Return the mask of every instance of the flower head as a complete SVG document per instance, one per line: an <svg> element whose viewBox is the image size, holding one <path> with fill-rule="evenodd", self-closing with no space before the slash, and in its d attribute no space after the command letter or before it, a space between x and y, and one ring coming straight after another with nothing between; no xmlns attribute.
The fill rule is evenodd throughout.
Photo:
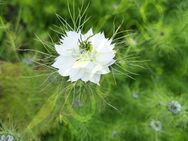
<svg viewBox="0 0 188 141"><path fill-rule="evenodd" d="M23 59L23 63L27 64L25 65L30 65L32 63L33 59L34 58L28 57Z"/></svg>
<svg viewBox="0 0 188 141"><path fill-rule="evenodd" d="M179 114L177 113L181 112L181 108L182 108L179 102L175 101L171 101L168 105L168 110L174 114Z"/></svg>
<svg viewBox="0 0 188 141"><path fill-rule="evenodd" d="M15 141L14 137L11 135L0 135L0 141Z"/></svg>
<svg viewBox="0 0 188 141"><path fill-rule="evenodd" d="M79 99L75 99L73 102L73 106L76 108L78 108L82 106L82 104L80 100Z"/></svg>
<svg viewBox="0 0 188 141"><path fill-rule="evenodd" d="M112 133L112 137L117 137L118 136L118 132L115 130L113 130Z"/></svg>
<svg viewBox="0 0 188 141"><path fill-rule="evenodd" d="M133 98L138 99L139 98L139 94L135 92L133 92L132 95Z"/></svg>
<svg viewBox="0 0 188 141"><path fill-rule="evenodd" d="M150 127L155 131L158 132L162 129L162 125L160 121L156 120L152 120L150 123Z"/></svg>
<svg viewBox="0 0 188 141"><path fill-rule="evenodd" d="M110 66L115 63L114 56L115 58L115 51L113 50L115 46L116 45L112 44L112 40L110 39L105 38L104 33L100 33L94 34L91 28L86 34L82 34L81 31L75 32L77 31L70 31L66 32L65 36L60 39L60 43L55 45L55 49L59 55L55 60L55 61L52 66L58 69L59 74L62 76L69 76L69 81L73 82L79 80L86 82L90 81L99 85L100 78L102 74L106 74L110 72L109 67Z"/></svg>

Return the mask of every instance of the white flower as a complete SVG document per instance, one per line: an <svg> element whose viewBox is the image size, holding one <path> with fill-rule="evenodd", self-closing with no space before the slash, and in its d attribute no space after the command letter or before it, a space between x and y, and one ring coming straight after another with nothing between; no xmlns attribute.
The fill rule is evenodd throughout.
<svg viewBox="0 0 188 141"><path fill-rule="evenodd" d="M177 113L181 112L181 106L179 102L175 101L171 101L168 105L168 110L174 114L179 114Z"/></svg>
<svg viewBox="0 0 188 141"><path fill-rule="evenodd" d="M86 34L82 34L81 31L75 32L77 31L70 31L66 32L66 35L60 39L60 43L55 45L55 49L59 55L55 60L55 62L52 66L58 69L59 74L63 76L69 76L69 81L73 82L79 80L86 82L90 81L99 85L101 74L106 74L110 72L109 67L110 66L115 63L114 56L115 58L115 51L113 50L115 46L116 45L112 44L112 40L110 39L105 38L104 33L100 33L94 34L91 28Z"/></svg>
<svg viewBox="0 0 188 141"><path fill-rule="evenodd" d="M0 141L4 141L6 138L6 136L5 135L1 135L0 137Z"/></svg>
<svg viewBox="0 0 188 141"><path fill-rule="evenodd" d="M162 125L160 121L156 120L152 120L150 123L150 127L155 131L158 132L162 129Z"/></svg>
<svg viewBox="0 0 188 141"><path fill-rule="evenodd" d="M134 91L132 95L134 97L132 98L138 99L139 98L139 94L135 92Z"/></svg>
<svg viewBox="0 0 188 141"><path fill-rule="evenodd" d="M2 135L0 137L0 141L14 141L14 137L11 135L6 135L8 136Z"/></svg>
<svg viewBox="0 0 188 141"><path fill-rule="evenodd" d="M113 130L112 133L112 137L117 137L118 136L118 132L115 130Z"/></svg>
<svg viewBox="0 0 188 141"><path fill-rule="evenodd" d="M28 57L23 59L23 63L27 64L25 65L30 65L32 63L33 59L34 58Z"/></svg>
<svg viewBox="0 0 188 141"><path fill-rule="evenodd" d="M73 102L73 106L76 108L78 108L82 106L82 104L80 100L79 99L75 99Z"/></svg>

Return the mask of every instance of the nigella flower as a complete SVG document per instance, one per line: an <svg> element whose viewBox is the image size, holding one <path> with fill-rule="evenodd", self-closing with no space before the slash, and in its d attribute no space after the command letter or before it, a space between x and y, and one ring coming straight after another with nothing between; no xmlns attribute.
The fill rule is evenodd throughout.
<svg viewBox="0 0 188 141"><path fill-rule="evenodd" d="M52 74L54 75L50 75L48 78L48 82L52 83L53 84L58 84L60 81L60 79L57 74Z"/></svg>
<svg viewBox="0 0 188 141"><path fill-rule="evenodd" d="M112 133L112 137L117 137L118 136L118 132L115 130L113 130Z"/></svg>
<svg viewBox="0 0 188 141"><path fill-rule="evenodd" d="M132 98L138 99L139 98L139 94L135 92L134 91L132 95L134 97Z"/></svg>
<svg viewBox="0 0 188 141"><path fill-rule="evenodd" d="M113 44L111 39L106 39L104 33L100 33L94 34L91 28L86 34L82 34L81 31L75 32L77 31L67 31L64 37L61 38L59 44L55 44L55 49L59 55L55 60L55 61L52 66L58 69L58 73L62 76L67 76L69 77L69 81L73 82L79 80L86 82L90 81L99 85L99 82L102 74L106 74L110 72L109 66L110 66L115 63L115 53L114 49L115 45Z"/></svg>
<svg viewBox="0 0 188 141"><path fill-rule="evenodd" d="M27 64L25 65L30 65L32 63L33 59L34 58L28 57L23 59L23 63Z"/></svg>
<svg viewBox="0 0 188 141"><path fill-rule="evenodd" d="M0 141L15 141L13 136L11 135L1 135L0 137Z"/></svg>
<svg viewBox="0 0 188 141"><path fill-rule="evenodd" d="M152 120L150 123L150 127L155 131L158 132L162 129L162 125L160 121L156 120Z"/></svg>
<svg viewBox="0 0 188 141"><path fill-rule="evenodd" d="M82 104L80 100L79 99L75 99L73 102L73 106L76 108L78 108L82 106Z"/></svg>
<svg viewBox="0 0 188 141"><path fill-rule="evenodd" d="M181 112L181 108L182 108L179 102L175 101L170 101L172 102L169 102L168 106L168 110L174 114L179 114L177 113Z"/></svg>

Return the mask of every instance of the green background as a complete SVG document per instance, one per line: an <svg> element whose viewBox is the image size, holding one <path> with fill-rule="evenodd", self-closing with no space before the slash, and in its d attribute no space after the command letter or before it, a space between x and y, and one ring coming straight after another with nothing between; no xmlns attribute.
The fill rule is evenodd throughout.
<svg viewBox="0 0 188 141"><path fill-rule="evenodd" d="M188 141L188 115L187 111L188 85L188 0L90 0L92 1L66 0L0 0L0 128L1 126L0 134L11 134L19 141L130 141ZM120 27L116 42L120 43L118 56L121 60L119 69L124 73L114 74L115 80L111 74L103 76L99 87L89 83L94 92L87 90L81 91L82 95L81 101L75 99L71 105L72 95L72 88L62 91L67 84L67 78L63 78L57 74L49 75L51 72L48 67L51 63L45 53L49 53L48 47L53 47L54 43L57 43L61 35L59 33L62 25L56 14L66 19L69 24L72 25L69 9L74 13L78 14L78 9L82 7L87 8L86 15L91 19L84 25L83 32L85 32L92 27L95 32L103 31L108 38L112 37L114 27ZM167 105L172 101L177 101L181 104L182 108L180 113L174 114L168 110ZM150 125L152 120L160 121L162 126L159 132L155 131ZM69 101L65 100L70 93Z"/></svg>

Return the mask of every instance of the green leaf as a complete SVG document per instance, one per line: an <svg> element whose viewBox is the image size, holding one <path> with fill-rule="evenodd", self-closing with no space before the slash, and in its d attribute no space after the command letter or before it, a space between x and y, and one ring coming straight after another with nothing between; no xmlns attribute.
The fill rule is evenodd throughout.
<svg viewBox="0 0 188 141"><path fill-rule="evenodd" d="M39 124L48 117L53 110L55 106L57 99L58 95L58 91L56 89L56 92L48 98L46 102L42 107L34 118L30 123L27 128L28 129L30 130Z"/></svg>

